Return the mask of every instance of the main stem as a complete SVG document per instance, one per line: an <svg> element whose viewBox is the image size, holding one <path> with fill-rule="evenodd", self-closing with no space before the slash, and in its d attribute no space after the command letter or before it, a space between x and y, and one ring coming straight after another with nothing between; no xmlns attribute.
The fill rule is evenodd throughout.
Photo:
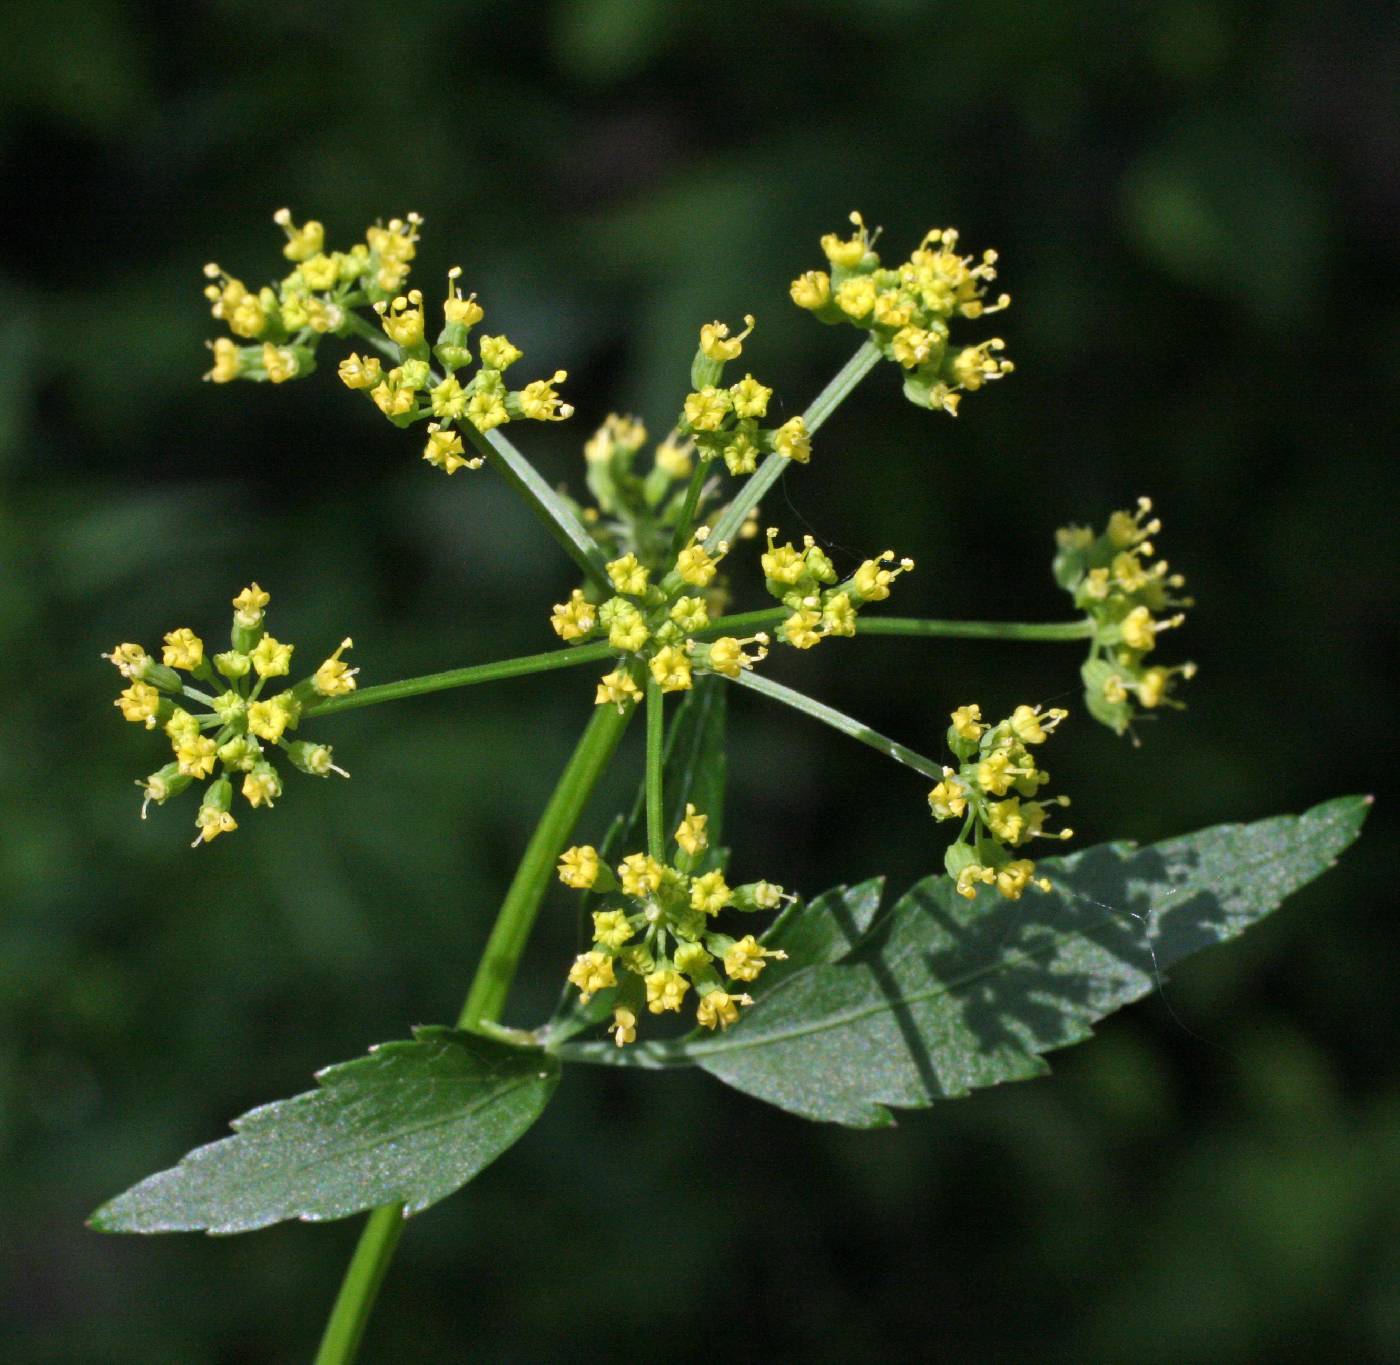
<svg viewBox="0 0 1400 1365"><path fill-rule="evenodd" d="M457 1022L460 1029L498 1019L522 952L553 873L555 859L569 837L587 801L612 756L635 708L597 706L534 830L499 911ZM315 1361L317 1365L348 1365L355 1357L379 1289L402 1232L403 1214L401 1205L386 1205L373 1210L367 1221L327 1323Z"/></svg>

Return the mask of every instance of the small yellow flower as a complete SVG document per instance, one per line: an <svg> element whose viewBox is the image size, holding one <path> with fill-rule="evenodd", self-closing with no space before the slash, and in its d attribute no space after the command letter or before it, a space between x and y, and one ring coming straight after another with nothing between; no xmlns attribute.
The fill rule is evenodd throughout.
<svg viewBox="0 0 1400 1365"><path fill-rule="evenodd" d="M838 286L834 296L837 307L853 321L868 317L874 310L877 294L876 286L872 278L863 275L849 277Z"/></svg>
<svg viewBox="0 0 1400 1365"><path fill-rule="evenodd" d="M644 853L635 853L625 857L618 869L618 877L624 893L637 899L645 899L660 888L664 874L664 868L655 859Z"/></svg>
<svg viewBox="0 0 1400 1365"><path fill-rule="evenodd" d="M1122 642L1131 649L1145 652L1154 648L1156 633L1181 625L1186 617L1180 614L1167 620L1154 619L1146 606L1137 606L1131 610L1121 623Z"/></svg>
<svg viewBox="0 0 1400 1365"><path fill-rule="evenodd" d="M299 372L300 365L295 351L287 347L278 347L267 341L262 348L262 360L264 369L270 382L277 384L293 379Z"/></svg>
<svg viewBox="0 0 1400 1365"><path fill-rule="evenodd" d="M164 732L171 740L173 746L177 747L183 743L191 743L200 733L200 726L197 719L182 708L176 707L164 727Z"/></svg>
<svg viewBox="0 0 1400 1365"><path fill-rule="evenodd" d="M810 310L816 310L826 305L830 298L830 279L827 273L822 271L808 271L792 281L790 288L790 295L793 301L798 307Z"/></svg>
<svg viewBox="0 0 1400 1365"><path fill-rule="evenodd" d="M731 403L736 416L743 419L757 419L766 416L768 404L772 396L772 389L761 384L750 374L730 388Z"/></svg>
<svg viewBox="0 0 1400 1365"><path fill-rule="evenodd" d="M807 573L806 558L789 542L779 547L774 544L778 528L771 527L766 529L768 550L761 555L760 564L766 578L781 584L796 585Z"/></svg>
<svg viewBox="0 0 1400 1365"><path fill-rule="evenodd" d="M377 357L362 358L358 353L353 352L340 362L337 373L345 386L353 390L371 390L383 381L383 374L381 362Z"/></svg>
<svg viewBox="0 0 1400 1365"><path fill-rule="evenodd" d="M422 309L423 297L420 290L414 289L406 295L396 296L389 305L382 302L375 305L385 332L400 347L409 348L421 345L424 341L424 317Z"/></svg>
<svg viewBox="0 0 1400 1365"><path fill-rule="evenodd" d="M118 644L109 655L104 653L101 657L111 662L122 676L130 680L137 679L150 663L150 659L143 647L138 644L128 642Z"/></svg>
<svg viewBox="0 0 1400 1365"><path fill-rule="evenodd" d="M1124 549L1141 544L1151 536L1161 532L1161 522L1156 519L1148 520L1153 506L1150 498L1142 497L1138 499L1137 512L1115 511L1110 517L1107 529L1108 540L1116 547Z"/></svg>
<svg viewBox="0 0 1400 1365"><path fill-rule="evenodd" d="M706 386L688 395L684 401L683 410L685 419L695 431L713 431L719 429L732 409L732 397L728 391L710 386Z"/></svg>
<svg viewBox="0 0 1400 1365"><path fill-rule="evenodd" d="M678 574L684 582L695 587L706 587L711 583L717 570L717 565L729 548L727 544L722 542L716 547L716 553L711 555L706 545L693 542L679 552L676 565Z"/></svg>
<svg viewBox="0 0 1400 1365"><path fill-rule="evenodd" d="M553 386L567 380L567 372L561 369L555 372L550 381L540 380L527 384L518 396L524 416L530 420L545 421L559 421L566 420L573 415L574 409L572 405L564 402Z"/></svg>
<svg viewBox="0 0 1400 1365"><path fill-rule="evenodd" d="M479 340L478 345L481 361L484 366L500 371L504 371L523 357L523 352L504 335L496 336L483 335Z"/></svg>
<svg viewBox="0 0 1400 1365"><path fill-rule="evenodd" d="M194 778L202 778L212 773L216 757L216 745L212 738L202 735L196 735L174 746L175 759L181 773Z"/></svg>
<svg viewBox="0 0 1400 1365"><path fill-rule="evenodd" d="M999 841L1015 846L1021 842L1026 831L1026 821L1020 807L1020 798L1014 796L1002 801L988 804L986 811L986 824Z"/></svg>
<svg viewBox="0 0 1400 1365"><path fill-rule="evenodd" d="M689 689L692 685L692 667L690 659L683 649L677 646L669 645L659 650L649 662L650 672L664 693Z"/></svg>
<svg viewBox="0 0 1400 1365"><path fill-rule="evenodd" d="M628 671L620 668L607 674L599 681L595 697L595 705L601 705L611 703L616 705L620 711L626 707L626 703L640 700L642 693Z"/></svg>
<svg viewBox="0 0 1400 1365"><path fill-rule="evenodd" d="M914 570L914 561L907 557L899 561L898 568L888 569L882 566L895 560L894 551L886 550L875 559L867 560L861 564L852 578L852 587L862 602L886 600L890 595L890 586L899 575Z"/></svg>
<svg viewBox="0 0 1400 1365"><path fill-rule="evenodd" d="M202 664L204 657L204 646L202 640L188 628L180 628L164 635L163 662L168 667L190 670L197 668Z"/></svg>
<svg viewBox="0 0 1400 1365"><path fill-rule="evenodd" d="M209 343L213 356L213 365L203 378L215 383L223 383L230 382L238 378L242 371L242 350L227 338L219 338Z"/></svg>
<svg viewBox="0 0 1400 1365"><path fill-rule="evenodd" d="M756 980L766 965L766 959L784 960L788 957L784 951L764 949L754 936L750 934L737 941L725 954L723 960L725 974L733 980L748 982Z"/></svg>
<svg viewBox="0 0 1400 1365"><path fill-rule="evenodd" d="M703 660L710 671L733 680L737 679L743 670L748 669L766 657L768 638L764 633L744 639L732 637L721 637L710 643ZM756 642L760 647L753 655L744 654L743 645Z"/></svg>
<svg viewBox="0 0 1400 1365"><path fill-rule="evenodd" d="M579 988L581 1001L586 1003L596 992L616 986L612 957L594 950L577 956L568 974L568 981Z"/></svg>
<svg viewBox="0 0 1400 1365"><path fill-rule="evenodd" d="M913 326L905 326L891 339L891 349L896 361L906 369L914 369L926 363L932 355L939 339L935 333Z"/></svg>
<svg viewBox="0 0 1400 1365"><path fill-rule="evenodd" d="M804 420L801 416L794 416L773 432L774 449L784 457L799 463L808 463L811 456L811 438L807 431Z"/></svg>
<svg viewBox="0 0 1400 1365"><path fill-rule="evenodd" d="M270 601L270 595L254 582L241 591L232 601L235 612L235 625L249 629L256 627L262 621L265 610Z"/></svg>
<svg viewBox="0 0 1400 1365"><path fill-rule="evenodd" d="M619 1006L614 1009L613 1022L607 1027L607 1032L612 1035L618 1048L631 1043L636 1039L636 1017L633 1011L623 1006Z"/></svg>
<svg viewBox="0 0 1400 1365"><path fill-rule="evenodd" d="M318 668L313 676L313 686L320 695L328 697L346 695L356 688L355 676L359 670L348 666L340 657L343 651L353 647L353 641L347 636L331 655Z"/></svg>
<svg viewBox="0 0 1400 1365"><path fill-rule="evenodd" d="M834 635L846 637L855 636L857 627L857 618L855 609L848 594L838 593L830 596L823 605L821 619L821 628L823 635Z"/></svg>
<svg viewBox="0 0 1400 1365"><path fill-rule="evenodd" d="M997 870L995 877L995 884L999 892L1008 899L1019 900L1025 889L1033 884L1043 891L1050 891L1051 885L1047 878L1036 880L1032 877L1036 866L1031 860L1022 859L1012 862Z"/></svg>
<svg viewBox="0 0 1400 1365"><path fill-rule="evenodd" d="M821 629L822 614L818 607L803 605L783 621L779 628L779 639L798 649L805 650L820 644L824 636ZM815 598L807 600L815 603Z"/></svg>
<svg viewBox="0 0 1400 1365"><path fill-rule="evenodd" d="M958 875L955 886L956 893L967 899L976 899L978 884L990 884L996 879L993 870L976 863L972 863L963 868Z"/></svg>
<svg viewBox="0 0 1400 1365"><path fill-rule="evenodd" d="M676 830L675 839L677 844L684 852L693 857L705 851L708 847L708 837L706 830L709 816L697 812L695 804L687 803L683 820Z"/></svg>
<svg viewBox="0 0 1400 1365"><path fill-rule="evenodd" d="M752 998L746 994L732 995L722 990L713 990L702 997L697 1007L697 1020L700 1025L711 1030L717 1028L726 1029L738 1020L740 1006L752 1005Z"/></svg>
<svg viewBox="0 0 1400 1365"><path fill-rule="evenodd" d="M704 324L700 330L699 350L711 360L727 362L738 358L742 351L742 343L751 333L755 325L755 318L750 315L744 315L745 330L731 338L729 326L721 321Z"/></svg>
<svg viewBox="0 0 1400 1365"><path fill-rule="evenodd" d="M275 698L250 702L247 711L248 730L259 738L275 744L282 738L291 721L291 712L280 694Z"/></svg>
<svg viewBox="0 0 1400 1365"><path fill-rule="evenodd" d="M913 315L913 306L895 290L887 290L877 295L873 309L874 319L879 326L887 328L904 328Z"/></svg>
<svg viewBox="0 0 1400 1365"><path fill-rule="evenodd" d="M649 580L649 570L640 562L635 554L629 553L605 565L607 570L617 592L639 597L646 592Z"/></svg>
<svg viewBox="0 0 1400 1365"><path fill-rule="evenodd" d="M649 1011L657 1015L667 1010L679 1012L684 997L689 988L689 982L678 972L672 969L659 969L646 975L644 979Z"/></svg>
<svg viewBox="0 0 1400 1365"><path fill-rule="evenodd" d="M430 405L433 415L438 418L457 419L467 414L468 398L459 381L454 376L450 375L431 390L429 395Z"/></svg>
<svg viewBox="0 0 1400 1365"><path fill-rule="evenodd" d="M265 634L250 653L252 664L259 677L284 676L289 672L294 646L280 642L270 635Z"/></svg>
<svg viewBox="0 0 1400 1365"><path fill-rule="evenodd" d="M839 268L849 270L860 265L870 245L870 235L864 224L862 216L857 212L852 212L848 220L858 229L850 239L842 239L833 234L825 234L821 239L820 246L831 263Z"/></svg>
<svg viewBox="0 0 1400 1365"><path fill-rule="evenodd" d="M1045 742L1048 736L1069 713L1061 708L1052 708L1043 712L1040 706L1019 705L1015 708L1009 723L1013 733L1024 744L1040 744Z"/></svg>
<svg viewBox="0 0 1400 1365"><path fill-rule="evenodd" d="M687 634L692 634L705 628L709 623L709 612L707 604L703 598L691 595L683 595L677 599L668 612L669 619L674 622Z"/></svg>
<svg viewBox="0 0 1400 1365"><path fill-rule="evenodd" d="M161 696L154 686L135 680L120 694L114 703L120 710L124 720L134 723L141 723L148 729L154 729Z"/></svg>
<svg viewBox="0 0 1400 1365"><path fill-rule="evenodd" d="M599 859L596 848L590 845L570 847L562 853L557 868L559 879L566 886L579 890L590 890L598 877Z"/></svg>
<svg viewBox="0 0 1400 1365"><path fill-rule="evenodd" d="M509 421L509 414L501 397L495 393L478 390L472 396L467 405L467 417L479 431L486 432Z"/></svg>
<svg viewBox="0 0 1400 1365"><path fill-rule="evenodd" d="M928 798L930 807L935 819L940 820L962 817L966 811L967 801L966 793L958 782L953 777L952 770L944 768L944 781L939 782L930 792Z"/></svg>
<svg viewBox="0 0 1400 1365"><path fill-rule="evenodd" d="M449 285L449 294L443 305L444 317L448 324L470 328L482 320L484 313L474 294L464 298L456 282L460 278L462 271L460 266L454 266L448 271Z"/></svg>
<svg viewBox="0 0 1400 1365"><path fill-rule="evenodd" d="M691 886L690 899L692 908L711 916L716 915L729 904L732 893L720 871L716 870L704 874L693 881Z"/></svg>
<svg viewBox="0 0 1400 1365"><path fill-rule="evenodd" d="M302 262L322 251L324 243L324 227L319 221L310 220L298 227L293 221L289 210L283 207L273 215L273 221L283 228L289 238L282 252L289 261Z"/></svg>
<svg viewBox="0 0 1400 1365"><path fill-rule="evenodd" d="M729 472L737 476L755 473L760 448L748 432L740 430L735 433L733 439L725 445L721 453Z"/></svg>
<svg viewBox="0 0 1400 1365"><path fill-rule="evenodd" d="M633 930L627 919L627 915L621 910L605 910L593 912L594 934L594 941L605 947L616 949L622 947L633 935Z"/></svg>
<svg viewBox="0 0 1400 1365"><path fill-rule="evenodd" d="M581 589L574 589L568 602L554 605L550 619L552 627L560 638L566 641L582 638L592 631L597 622L597 613L595 605L587 600Z"/></svg>
<svg viewBox="0 0 1400 1365"><path fill-rule="evenodd" d="M196 847L201 843L209 843L221 834L231 832L238 828L237 822L230 812L213 806L201 805L195 821L200 833L192 845Z"/></svg>
<svg viewBox="0 0 1400 1365"><path fill-rule="evenodd" d="M423 452L423 459L450 476L463 467L474 469L480 468L484 461L482 456L466 457L461 437L458 432L442 428L434 423L428 425L428 437Z"/></svg>
<svg viewBox="0 0 1400 1365"><path fill-rule="evenodd" d="M953 361L953 373L963 388L969 391L976 391L989 381L999 379L1013 372L1014 364L1010 360L995 358L992 353L1004 350L1005 344L1001 338L993 338L987 341L960 351Z"/></svg>
<svg viewBox="0 0 1400 1365"><path fill-rule="evenodd" d="M636 652L642 649L650 638L650 632L645 619L635 606L623 599L611 599L619 605L611 614L608 625L608 639L611 646L622 652Z"/></svg>
<svg viewBox="0 0 1400 1365"><path fill-rule="evenodd" d="M282 784L279 776L273 767L265 762L258 764L246 774L241 790L242 794L255 809L264 804L271 809L275 800L282 796Z"/></svg>

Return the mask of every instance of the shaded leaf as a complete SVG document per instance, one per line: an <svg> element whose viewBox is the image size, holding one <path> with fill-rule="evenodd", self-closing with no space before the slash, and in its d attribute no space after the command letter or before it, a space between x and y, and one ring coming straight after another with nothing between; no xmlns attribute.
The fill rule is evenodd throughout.
<svg viewBox="0 0 1400 1365"><path fill-rule="evenodd" d="M176 1166L153 1175L101 1207L89 1221L100 1231L145 1233L190 1230L235 1234L292 1218L323 1222L389 1203L404 1203L406 1215L421 1211L468 1182L510 1146L538 1119L558 1080L558 1062L540 1052L442 1028L424 1028L415 1032L415 1040L382 1044L365 1056L318 1072L319 1089L257 1108L231 1123L236 1135L193 1150Z"/></svg>
<svg viewBox="0 0 1400 1365"><path fill-rule="evenodd" d="M1055 886L1012 903L983 892L975 902L958 897L947 877L928 877L900 899L845 964L806 967L761 999L725 1034L657 1049L656 1061L673 1064L686 1056L726 1083L803 1116L863 1127L891 1122L888 1106L919 1107L978 1088L1044 1074L1043 1053L1088 1038L1093 1022L1156 988L1166 967L1200 949L1233 938L1327 868L1358 835L1369 802L1353 796L1325 803L1302 816L1218 827L1140 850L1111 844L1040 864Z"/></svg>

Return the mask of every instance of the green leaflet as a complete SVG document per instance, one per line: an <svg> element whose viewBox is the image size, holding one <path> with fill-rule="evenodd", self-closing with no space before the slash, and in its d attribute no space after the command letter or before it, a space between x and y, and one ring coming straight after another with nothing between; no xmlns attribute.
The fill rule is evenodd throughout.
<svg viewBox="0 0 1400 1365"><path fill-rule="evenodd" d="M978 1088L1046 1073L1042 1053L1088 1038L1093 1022L1155 989L1168 966L1204 947L1233 938L1323 871L1358 836L1370 802L1348 796L1321 805L1301 816L1222 826L1139 850L1125 845L1105 845L1039 864L1056 888L1012 903L984 892L975 902L959 898L947 877L930 877L910 888L844 962L796 970L755 1004L728 1033L624 1050L637 1056L610 1057L601 1049L566 1049L566 1056L652 1067L694 1063L732 1086L799 1115L863 1128L892 1122L888 1106L919 1107Z"/></svg>
<svg viewBox="0 0 1400 1365"><path fill-rule="evenodd" d="M384 1043L363 1057L318 1072L319 1089L256 1108L232 1123L236 1135L191 1151L176 1166L153 1175L98 1209L89 1222L100 1231L145 1233L188 1230L229 1233L251 1230L290 1218L322 1222L385 1204L404 1204L406 1215L422 1211L476 1176L535 1123L555 1088L559 1072L557 1060L543 1053L444 1028L417 1029L414 1040Z"/></svg>

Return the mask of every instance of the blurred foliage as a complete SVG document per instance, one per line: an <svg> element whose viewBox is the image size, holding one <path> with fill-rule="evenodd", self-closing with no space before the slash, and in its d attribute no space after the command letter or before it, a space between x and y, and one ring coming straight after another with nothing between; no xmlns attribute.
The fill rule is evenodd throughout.
<svg viewBox="0 0 1400 1365"><path fill-rule="evenodd" d="M454 1013L515 855L589 706L590 679L564 674L353 713L321 727L355 780L293 784L275 813L192 855L192 801L134 818L151 743L116 717L103 649L185 624L212 631L247 578L272 588L279 631L313 649L352 632L367 682L550 646L546 608L572 581L559 552L487 473L444 482L329 374L276 390L201 386L207 318L198 270L211 257L252 281L278 269L277 206L322 218L338 236L412 207L428 219L418 278L429 295L453 262L533 360L569 369L575 422L527 435L547 476L580 483L579 443L610 407L638 409L659 429L675 409L700 321L758 313L752 363L795 412L845 357L848 343L791 308L785 285L856 205L902 246L936 222L1002 251L1016 376L945 421L908 407L880 372L821 434L814 463L769 498L768 517L833 541L844 563L887 544L919 558L901 612L1055 619L1064 608L1048 572L1053 527L1153 494L1168 525L1159 543L1200 599L1179 644L1202 663L1188 714L1151 727L1139 752L1081 721L1056 759L1083 840L1155 837L1375 787L1390 737L1394 406L1400 317L1393 296L1395 14L1389 7L1238 0L952 8L907 0L684 6L649 0L318 6L303 0L208 0L181 10L110 0L10 7L0 74L0 178L10 207L0 320L0 646L6 654L0 940L0 1312L8 1362L305 1360L357 1227L290 1227L233 1240L100 1238L81 1225L91 1208L263 1101L304 1089L310 1070ZM554 1359L587 1349L708 1360L718 1320L727 1352L792 1358L1375 1359L1400 1356L1400 1093L1392 978L1394 822L1383 804L1355 855L1245 942L1205 957L1038 1082L943 1106L877 1135L806 1126L693 1075L569 1074L541 1125L477 1184L411 1226L366 1345L369 1360ZM884 871L906 884L942 852L917 780L793 716L734 697L734 863L810 891ZM927 645L884 638L775 661L775 670L915 744L934 745L952 705L1073 697L1078 659L1064 646ZM563 897L545 915L510 1017L543 1018L574 940ZM594 833L634 786L624 764L589 818Z"/></svg>

